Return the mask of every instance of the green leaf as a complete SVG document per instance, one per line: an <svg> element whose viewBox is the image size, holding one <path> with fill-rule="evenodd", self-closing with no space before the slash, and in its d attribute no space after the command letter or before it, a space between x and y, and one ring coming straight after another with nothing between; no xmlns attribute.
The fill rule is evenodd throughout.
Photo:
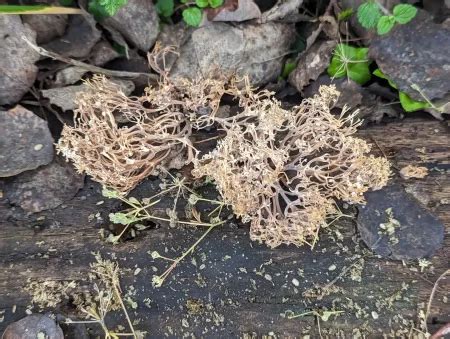
<svg viewBox="0 0 450 339"><path fill-rule="evenodd" d="M357 16L358 20L362 26L368 29L376 27L382 15L381 9L377 3L373 1L367 1L359 6L357 12Z"/></svg>
<svg viewBox="0 0 450 339"><path fill-rule="evenodd" d="M402 108L407 112L411 112L424 109L425 108L429 108L432 106L427 102L417 101L413 99L407 94L404 92L399 91L399 98Z"/></svg>
<svg viewBox="0 0 450 339"><path fill-rule="evenodd" d="M105 9L99 2L98 0L90 0L88 4L88 10L94 17L97 21L101 21L106 18L110 16L108 12Z"/></svg>
<svg viewBox="0 0 450 339"><path fill-rule="evenodd" d="M189 26L198 27L202 20L202 12L199 8L195 7L185 9L182 13L183 19Z"/></svg>
<svg viewBox="0 0 450 339"><path fill-rule="evenodd" d="M287 60L284 65L283 68L281 76L284 79L286 79L289 75L295 68L296 66L296 62L294 62L291 60Z"/></svg>
<svg viewBox="0 0 450 339"><path fill-rule="evenodd" d="M387 80L389 84L392 88L397 89L397 86L392 82L390 78L389 78L378 68L372 73L376 76L383 79Z"/></svg>
<svg viewBox="0 0 450 339"><path fill-rule="evenodd" d="M343 44L337 44L333 57L327 71L330 76L336 78L347 76L354 81L360 84L363 84L372 78L369 68L371 61L367 58L368 48L359 48Z"/></svg>
<svg viewBox="0 0 450 339"><path fill-rule="evenodd" d="M128 0L98 0L100 5L104 7L105 11L111 16L114 16L119 10L121 8L125 5L127 4Z"/></svg>
<svg viewBox="0 0 450 339"><path fill-rule="evenodd" d="M396 21L401 24L405 24L409 22L416 16L417 12L417 8L409 4L399 4L394 7L393 11L393 15Z"/></svg>
<svg viewBox="0 0 450 339"><path fill-rule="evenodd" d="M347 72L350 79L362 85L363 84L370 80L371 76L368 63L350 63L348 66L348 70Z"/></svg>
<svg viewBox="0 0 450 339"><path fill-rule="evenodd" d="M203 8L207 7L209 4L208 0L196 0L195 2L198 7Z"/></svg>
<svg viewBox="0 0 450 339"><path fill-rule="evenodd" d="M222 6L223 2L223 0L208 0L209 4L212 8L216 8Z"/></svg>
<svg viewBox="0 0 450 339"><path fill-rule="evenodd" d="M379 35L383 35L387 33L392 29L395 24L395 20L394 16L382 16L378 22L377 27L377 32Z"/></svg>
<svg viewBox="0 0 450 339"><path fill-rule="evenodd" d="M116 212L118 213L111 213L109 214L109 218L112 223L119 224L128 225L136 221L137 221L135 217L128 216L127 214L120 212Z"/></svg>
<svg viewBox="0 0 450 339"><path fill-rule="evenodd" d="M338 17L338 21L345 21L349 19L353 14L353 8L351 7L349 8L348 8L339 12Z"/></svg>
<svg viewBox="0 0 450 339"><path fill-rule="evenodd" d="M158 0L156 3L156 9L159 15L163 16L164 17L170 17L173 15L174 11L174 0Z"/></svg>

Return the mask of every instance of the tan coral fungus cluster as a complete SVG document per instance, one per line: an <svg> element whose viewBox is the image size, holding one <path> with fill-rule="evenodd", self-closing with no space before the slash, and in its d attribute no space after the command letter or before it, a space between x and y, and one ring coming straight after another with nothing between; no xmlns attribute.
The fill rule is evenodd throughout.
<svg viewBox="0 0 450 339"><path fill-rule="evenodd" d="M191 132L191 126L187 121L183 112L175 110L167 100L154 104L155 97L161 96L161 92L150 87L144 97L128 97L124 95L119 86L102 76L94 76L92 80L85 82L91 90L78 94L73 127L65 125L57 148L66 158L72 160L78 171L87 173L95 180L107 186L122 192L127 193L146 177L153 173L158 165L167 164L178 156L183 149L188 148L188 160L192 158L191 143L189 139ZM119 126L118 119L119 115L123 125Z"/></svg>
<svg viewBox="0 0 450 339"><path fill-rule="evenodd" d="M79 96L73 127L65 126L57 148L79 169L105 185L127 193L159 166L169 168L175 158L182 156L185 163L194 161L193 175L199 178L207 176L213 179L224 200L243 221L251 223L251 239L264 242L272 248L282 244L300 245L317 236L318 229L325 224L327 217L337 213L335 200L343 200L350 203L364 203L363 193L371 188L377 189L385 185L389 176L389 165L386 159L369 156L370 146L364 141L353 136L360 123L354 120L354 115L337 117L329 112L340 94L332 87L321 87L319 95L305 100L293 109L284 109L269 91L256 91L249 86L248 79L183 81L170 82L165 75L157 88L147 88L144 96L127 98L117 86L102 77L96 76L88 84L92 90ZM214 150L200 158L189 140L193 129L200 129L214 125L227 133ZM224 94L233 96L239 103L240 112L229 117L217 116L220 100ZM119 114L126 123L121 125L116 121Z"/></svg>
<svg viewBox="0 0 450 339"><path fill-rule="evenodd" d="M200 177L204 175L213 178L225 202L231 205L235 214L251 224L251 239L263 242L272 248L282 244L291 244L300 245L316 235L319 228L326 224L326 217L336 213L335 199L341 199L350 203L364 203L363 193L370 188L378 189L386 184L389 176L389 165L386 159L366 155L370 150L370 146L364 141L353 136L359 123L353 120L354 114L346 118L333 116L330 112L330 107L338 100L339 93L332 87L321 87L319 95L303 101L300 105L291 110L286 110L268 93L260 93L255 100L255 94L250 90L246 92L246 99L241 98L242 112L233 118L222 122L227 134L214 150L200 159L196 159L194 174Z"/></svg>

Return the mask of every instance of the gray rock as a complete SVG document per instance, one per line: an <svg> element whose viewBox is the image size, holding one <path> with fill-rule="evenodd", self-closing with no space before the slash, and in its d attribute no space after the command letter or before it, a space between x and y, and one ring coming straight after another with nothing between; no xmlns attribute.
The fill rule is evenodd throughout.
<svg viewBox="0 0 450 339"><path fill-rule="evenodd" d="M74 110L76 106L75 100L79 92L83 92L89 90L89 88L86 84L77 85L69 86L58 88L54 88L41 91L42 96L49 99L51 104L56 105L64 111ZM123 91L127 96L135 89L133 81L119 80L114 80L114 82L120 84Z"/></svg>
<svg viewBox="0 0 450 339"><path fill-rule="evenodd" d="M63 35L65 31L67 25L68 17L67 15L47 15L38 14L34 15L22 15L22 21L30 26L36 33L36 43L41 44L47 43L54 39Z"/></svg>
<svg viewBox="0 0 450 339"><path fill-rule="evenodd" d="M418 259L431 256L442 246L444 235L444 225L418 202L415 198L406 192L401 185L396 184L379 190L366 193L367 205L358 208L359 212L357 220L358 229L363 240L369 248L379 255L398 260Z"/></svg>
<svg viewBox="0 0 450 339"><path fill-rule="evenodd" d="M281 72L283 57L289 50L295 35L294 26L280 23L270 23L258 25L247 24L233 25L218 22L195 30L188 41L180 48L180 56L174 65L170 74L173 78L182 77L193 79L200 76L207 77L213 77L217 75L236 74L240 76L248 75L253 84L261 85L276 79Z"/></svg>
<svg viewBox="0 0 450 339"><path fill-rule="evenodd" d="M80 15L74 15L70 17L68 27L64 35L42 46L42 47L46 49L67 57L79 58L83 58L89 55L90 51L101 37L101 33L95 26L95 21L90 16Z"/></svg>
<svg viewBox="0 0 450 339"><path fill-rule="evenodd" d="M261 18L261 12L258 6L253 0L240 0L235 3L231 1L231 6L222 6L218 8L207 8L205 11L206 15L202 24L206 24L210 21L223 22L241 22L253 19Z"/></svg>
<svg viewBox="0 0 450 339"><path fill-rule="evenodd" d="M98 66L102 66L110 61L114 60L116 58L120 57L120 54L115 50L113 48L107 41L99 41L94 47L91 52L91 54L89 60L91 64Z"/></svg>
<svg viewBox="0 0 450 339"><path fill-rule="evenodd" d="M54 208L73 198L76 194L84 185L84 175L78 174L71 164L66 162L57 156L49 165L43 166L35 170L22 173L6 183L5 188L5 196L12 205L20 206L24 210L28 212L34 213Z"/></svg>
<svg viewBox="0 0 450 339"><path fill-rule="evenodd" d="M22 172L34 169L42 165L46 165L52 161L54 155L53 146L54 141L48 127L47 122L43 120L31 112L20 106L18 106L8 111L0 111L0 177L6 177L13 176Z"/></svg>
<svg viewBox="0 0 450 339"><path fill-rule="evenodd" d="M35 81L38 69L34 64L39 58L39 54L29 47L21 37L24 36L34 43L36 38L36 33L26 25L23 25L19 15L0 15L0 105L13 104L19 101L29 88Z"/></svg>
<svg viewBox="0 0 450 339"><path fill-rule="evenodd" d="M54 320L47 316L38 314L33 314L13 323L8 326L3 334L2 339L33 339L40 338L57 339L63 339L64 337L62 329L56 324Z"/></svg>
<svg viewBox="0 0 450 339"><path fill-rule="evenodd" d="M55 79L55 80L52 85L52 87L60 87L64 86L71 85L79 81L88 71L87 69L76 66L69 66L57 72Z"/></svg>
<svg viewBox="0 0 450 339"><path fill-rule="evenodd" d="M128 0L127 4L121 8L119 10L115 15L104 20L101 24L110 26L119 32L131 43L140 49L140 50L147 51L152 47L156 40L159 32L159 19L152 1L144 0Z"/></svg>
<svg viewBox="0 0 450 339"><path fill-rule="evenodd" d="M313 80L315 80L326 70L330 63L331 58L333 55L333 51L336 45L336 41L318 41L310 49L301 55L294 71L290 74L289 79L290 84L294 86L300 92Z"/></svg>
<svg viewBox="0 0 450 339"><path fill-rule="evenodd" d="M397 86L401 91L405 92L411 97L416 100L424 101L424 97L410 86L414 84L418 86L426 97L431 100L443 98L450 90L450 30L432 22L428 14L421 11L409 24L398 25L388 34L373 40L369 50L369 57L376 60L378 66Z"/></svg>

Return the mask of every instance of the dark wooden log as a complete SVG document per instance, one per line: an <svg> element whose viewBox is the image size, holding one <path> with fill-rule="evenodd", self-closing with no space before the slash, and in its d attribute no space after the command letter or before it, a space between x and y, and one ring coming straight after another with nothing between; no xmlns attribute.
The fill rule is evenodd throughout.
<svg viewBox="0 0 450 339"><path fill-rule="evenodd" d="M125 294L132 287L136 293L132 298L138 304L135 310L129 309L131 318L138 320L135 328L149 332L147 337L179 337L191 334L197 337L227 337L274 335L278 336L349 337L359 334L377 337L388 335L399 337L417 333L420 310L425 310L434 282L440 274L449 268L450 230L450 146L448 125L432 120L407 119L382 126L372 126L359 133L372 144L375 153L384 153L398 170L408 164L428 166L430 175L422 179L403 180L396 175L392 180L402 184L444 222L447 228L444 246L431 260L433 269L426 268L421 272L417 262L404 263L377 258L358 239L353 221L339 221L320 233L320 241L314 249L283 246L273 250L249 241L247 227L231 222L212 231L191 255L176 268L160 289L151 285L153 274L161 274L168 265L163 261L151 257L149 253L155 250L169 257L175 257L188 248L201 236L202 230L186 227L169 228L165 226L140 232L135 238L116 245L107 244L99 235L99 230L107 224L108 213L121 205L101 196L99 185L89 182L73 200L56 209L31 216L25 215L3 203L0 209L0 253L0 319L0 334L8 324L25 316L31 297L24 289L29 281L61 280L78 282L86 288L89 265L95 260L91 252L100 252L103 257L116 259L122 269L121 285ZM443 279L436 291L428 321L429 330L433 332L450 321L450 307L447 300L450 287L450 279ZM285 314L333 310L343 313L330 316L328 321L308 315L290 320ZM66 314L73 312L68 300L54 309L43 310ZM126 327L126 320L119 315L107 319L112 328L120 324ZM148 181L139 192L151 191L156 182ZM96 325L91 325L91 336L101 333ZM197 314L188 307L192 302L199 306Z"/></svg>

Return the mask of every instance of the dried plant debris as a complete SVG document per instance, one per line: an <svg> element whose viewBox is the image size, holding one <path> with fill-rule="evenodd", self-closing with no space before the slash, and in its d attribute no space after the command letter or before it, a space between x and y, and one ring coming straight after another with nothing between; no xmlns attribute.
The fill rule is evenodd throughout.
<svg viewBox="0 0 450 339"><path fill-rule="evenodd" d="M92 80L85 82L92 90L80 94L77 99L77 107L74 118L74 126L65 126L56 149L68 159L72 160L78 171L87 173L95 180L123 192L128 192L147 176L155 172L156 167L171 160L180 155L183 149L192 147L189 139L191 128L182 112L171 109L170 97L165 98L165 92L149 88L145 96L128 98L121 90L119 86L101 76L95 76ZM120 112L122 121L127 121L121 127L115 118ZM163 88L168 92L171 88Z"/></svg>
<svg viewBox="0 0 450 339"><path fill-rule="evenodd" d="M370 188L378 189L386 185L390 173L388 160L367 155L371 148L366 142L353 136L360 122L354 120L354 115L336 117L330 113L330 109L338 98L339 94L334 87L320 87L320 94L305 100L292 110L284 110L269 92L254 93L248 86L239 92L240 105L243 111L236 116L228 119L216 119L226 131L227 135L212 152L195 161L194 176L210 176L215 182L225 202L231 205L235 214L251 224L251 239L263 242L272 247L284 244L300 245L316 238L319 226L325 226L327 217L339 213L334 200L340 199L350 203L364 203L363 193Z"/></svg>
<svg viewBox="0 0 450 339"><path fill-rule="evenodd" d="M407 165L400 170L400 174L402 178L407 179L416 178L420 179L426 177L428 174L428 168L421 166Z"/></svg>
<svg viewBox="0 0 450 339"><path fill-rule="evenodd" d="M162 75L160 86L147 88L144 96L128 98L112 83L102 77L96 76L88 84L93 90L79 95L74 127L65 126L57 149L73 162L78 170L85 172L106 186L126 194L148 175L157 173L159 166L167 170L174 163L181 165L194 161L194 175L198 178L207 176L213 179L225 202L232 206L234 213L245 222L251 222L251 238L265 243L271 247L290 243L298 245L316 241L319 228L325 225L327 217L340 215L334 200L342 200L352 203L364 203L363 193L371 188L378 189L385 185L390 174L388 160L367 155L371 148L366 142L353 136L360 124L353 114L348 115L345 109L339 118L329 112L339 98L339 92L333 87L321 86L320 94L305 100L292 110L283 109L270 91L255 91L251 86L248 78L199 79L194 81L183 79L169 80L161 58L168 51L161 50L150 56L150 65ZM200 158L189 140L193 130L214 126L226 131L226 135L214 150ZM220 100L224 94L232 95L239 103L239 113L225 118L218 113ZM120 126L116 117L120 113L127 121Z"/></svg>

